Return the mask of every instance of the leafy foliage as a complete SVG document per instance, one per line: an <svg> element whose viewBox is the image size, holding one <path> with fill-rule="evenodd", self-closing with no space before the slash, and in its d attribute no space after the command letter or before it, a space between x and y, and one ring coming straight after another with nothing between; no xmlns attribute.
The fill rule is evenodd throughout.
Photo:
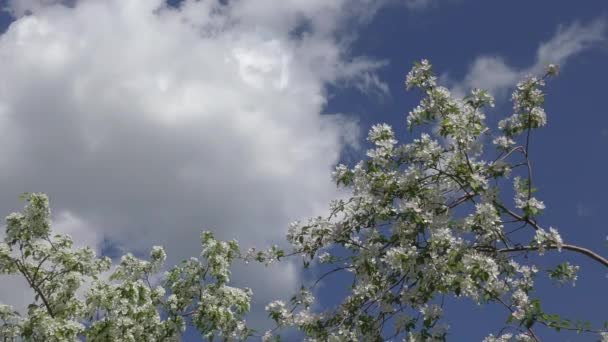
<svg viewBox="0 0 608 342"><path fill-rule="evenodd" d="M178 341L189 324L209 339L242 340L254 336L266 341L281 340L281 330L298 329L311 341L380 341L401 339L405 341L445 341L449 333L442 313L445 296L467 297L480 304L496 303L505 308L506 322L499 336L490 335L483 341L539 341L533 329L540 325L560 331L565 329L594 333L608 342L608 331L545 312L535 291L535 281L540 269L523 255L554 250L581 253L608 267L608 260L593 251L564 242L556 228L540 226L538 219L546 205L534 195L529 149L531 132L546 125L543 88L547 77L556 75L559 69L551 64L543 77L529 77L518 84L512 96L514 113L500 122L494 136L486 125L483 110L494 103L488 92L476 89L462 99L455 98L447 88L438 85L429 61L418 62L406 77L406 88L418 88L424 95L419 105L407 115L409 129L431 124L436 128L407 144L399 144L391 127L383 123L372 127L367 140L373 145L366 158L352 167L340 164L333 173L336 184L349 190L351 197L331 202L329 215L291 224L287 236L291 252L275 246L265 250L252 249L242 256L237 241L217 241L209 231L201 235L201 256L187 260L163 273L166 256L162 247L154 247L146 261L127 253L115 267L110 259L97 257L91 248L75 249L68 235L52 235L48 198L43 194L25 194L25 210L8 215L5 241L0 244L0 273L22 275L36 295L24 316L5 305L0 305L0 335L6 340L49 341ZM260 336L245 325L244 317L250 309L252 290L230 287L230 265L238 259L268 264L293 256L304 257L304 266L326 270L313 285L303 287L286 303L278 299L265 306L270 318L276 322L276 328ZM316 309L314 294L320 282L345 271L353 280L347 296L335 307L322 312ZM557 283L576 282L578 267L565 262L546 272ZM513 175L514 198L505 198L505 186ZM527 234L514 234L525 227Z"/></svg>

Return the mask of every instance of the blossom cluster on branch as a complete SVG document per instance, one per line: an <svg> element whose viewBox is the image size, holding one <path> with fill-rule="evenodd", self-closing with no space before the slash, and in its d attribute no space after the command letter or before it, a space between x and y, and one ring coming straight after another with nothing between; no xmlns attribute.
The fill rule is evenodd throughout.
<svg viewBox="0 0 608 342"><path fill-rule="evenodd" d="M418 106L408 114L407 121L410 131L430 124L430 133L423 133L411 143L399 144L392 128L384 123L371 127L367 140L374 145L367 153L368 158L351 167L339 164L334 173L335 182L351 191L350 199L333 202L329 218L319 217L291 226L287 237L293 249L288 255L299 254L306 258L305 265L320 264L325 271L322 278L345 272L352 281L350 292L337 307L318 314L297 306L269 305L267 309L280 326L290 323L315 341L389 340L420 341L444 341L449 335L442 308L445 296L468 297L480 304L495 303L505 308L507 323L499 336L489 335L485 341L536 341L540 339L533 329L538 326L594 332L606 341L608 333L545 312L535 291L538 268L520 254L533 252L541 255L547 250L568 250L585 254L608 268L608 260L582 247L565 244L556 228L543 229L536 220L546 206L534 193L529 150L531 132L546 125L547 119L543 108L545 79L558 73L559 67L550 64L542 77L531 76L517 84L512 97L514 113L498 123L497 133L493 134L485 123L484 108L494 106L493 97L485 90L475 89L462 99L454 97L447 88L439 85L427 59L416 64L406 78L406 89L418 88L424 95ZM565 262L548 271L550 277L560 283L575 282L578 267ZM306 314L307 320L284 320L286 312L291 316ZM514 198L504 187L513 174ZM526 227L528 234L516 233Z"/></svg>
<svg viewBox="0 0 608 342"><path fill-rule="evenodd" d="M75 249L69 235L51 235L49 202L46 194L32 193L25 196L27 203L23 212L8 215L5 241L0 244L0 274L21 274L36 295L23 316L7 305L0 305L0 337L4 341L79 341L83 338L89 341L178 341L188 325L193 326L207 338L218 336L228 340L243 340L253 332L245 326L244 315L250 310L251 290L229 287L231 262L240 255L237 242L217 241L210 232L203 232L201 240L202 252L199 258L191 258L165 272L159 284L154 284L154 280L164 268L166 254L162 247L153 247L147 260L142 260L130 254L123 256L114 268L108 257L98 258L90 247Z"/></svg>
<svg viewBox="0 0 608 342"><path fill-rule="evenodd" d="M115 267L107 257L97 257L90 248L75 249L68 235L52 235L48 197L40 193L26 194L25 211L7 216L5 241L0 244L0 274L21 274L36 294L26 313L17 313L10 306L0 305L0 335L4 340L51 341L177 341L189 325L198 330L205 338L231 341L252 338L267 341L281 340L281 333L297 330L309 341L445 341L449 336L449 322L442 314L445 296L467 297L479 304L493 303L504 308L506 321L499 334L489 334L485 341L540 341L536 327L589 332L608 342L608 332L545 312L534 285L540 268L524 256L528 253L543 254L550 250L576 252L587 256L608 268L608 260L593 251L564 242L557 229L540 225L538 219L546 205L534 195L530 149L531 133L548 122L543 108L545 79L558 73L558 66L550 65L543 77L530 77L517 84L512 97L513 114L499 122L496 135L486 126L484 108L494 105L492 96L484 90L474 89L462 99L454 97L447 88L439 85L428 60L417 63L405 79L407 89L419 88L424 97L407 118L409 129L431 128L409 143L399 144L392 128L386 124L374 125L369 132L367 158L350 167L338 164L333 175L337 185L350 190L349 198L331 202L329 215L291 224L287 233L288 251L276 246L241 254L237 241L217 241L209 231L201 235L201 254L167 270L164 264L166 256L162 247L154 247L146 261L127 253ZM276 328L262 333L245 326L245 316L249 310L253 291L230 286L230 266L237 260L270 264L292 256L303 256L305 268L313 267L323 274L313 284L305 284L289 301L275 300L265 306L270 318L276 322ZM352 284L337 306L329 307L315 301L319 283L340 274ZM559 284L576 282L578 267L567 262L546 271Z"/></svg>

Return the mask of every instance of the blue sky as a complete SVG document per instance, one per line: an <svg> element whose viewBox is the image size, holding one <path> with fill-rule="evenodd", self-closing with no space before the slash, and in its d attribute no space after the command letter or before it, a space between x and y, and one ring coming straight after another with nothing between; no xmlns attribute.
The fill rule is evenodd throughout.
<svg viewBox="0 0 608 342"><path fill-rule="evenodd" d="M405 116L421 99L416 92L405 92L403 81L414 60L428 58L451 89L464 89L470 86L491 86L497 94L497 107L487 114L490 122L510 114L510 80L547 62L561 62L563 72L547 86L546 108L549 124L533 136L531 151L539 195L548 207L540 222L559 228L565 240L608 255L608 229L602 215L608 206L608 153L608 118L605 107L608 47L608 6L605 1L448 1L286 1L279 4L264 0L233 2L226 14L189 1L180 11L167 9L159 19L153 16L154 2L126 1L78 1L67 7L54 1L20 0L5 3L13 14L0 13L0 132L5 158L0 164L0 209L7 214L19 208L18 195L25 191L44 191L50 195L58 229L73 234L81 243L95 245L101 250L145 250L153 244L165 244L174 260L196 253L198 232L204 226L224 238L238 238L245 247L280 241L289 221L322 213L329 200L344 194L332 188L329 172L334 164L362 159L365 133L373 123L386 122L394 127L401 142L414 138L405 128ZM565 316L598 322L608 318L607 271L583 258L573 257L582 266L576 288L556 288L547 283L541 286L547 308ZM506 315L498 308L479 309L464 301L454 301L446 310L452 341L479 340L499 327ZM304 279L296 265L287 263L268 270L238 271L237 280L260 289L259 305L276 293L285 296ZM594 341L594 337L572 334L556 335L542 330L538 333L547 340ZM14 295L8 287L0 285L0 301ZM267 278L277 284L267 287Z"/></svg>
<svg viewBox="0 0 608 342"><path fill-rule="evenodd" d="M404 76L413 60L427 58L434 64L436 73L446 73L455 80L464 78L476 58L484 55L501 57L510 67L524 69L534 64L538 45L553 38L560 27L597 20L605 21L608 7L603 1L589 1L575 5L566 1L504 2L462 1L449 4L440 4L424 12L412 12L406 8L394 6L380 11L369 25L361 30L353 51L388 61L388 66L380 71L380 78L389 84L390 95L380 101L376 98L363 99L352 93L341 94L337 89L335 101L329 103L342 111L359 113L363 126L385 121L395 128L402 141L411 139L405 125L405 115L421 98L414 92L405 92L403 85ZM608 231L602 212L608 207L607 190L608 155L604 152L608 145L606 108L602 102L607 93L603 82L608 74L607 56L608 45L605 40L567 60L559 77L548 82L546 102L548 126L534 135L531 149L536 183L540 189L539 194L548 207L541 220L544 224L558 227L566 240L606 254ZM545 282L539 291L548 291L540 298L546 298L547 307L564 316L581 317L599 322L608 317L608 275L605 268L573 255L582 268L576 288L556 288ZM456 303L455 307L447 306L446 313L452 317L450 330L454 340L480 340L484 337L481 327L499 326L505 316L489 308L475 309L473 304ZM549 340L594 341L594 337L569 334L554 335L544 332L543 336ZM510 113L510 101L498 99L496 109L487 116L502 118Z"/></svg>

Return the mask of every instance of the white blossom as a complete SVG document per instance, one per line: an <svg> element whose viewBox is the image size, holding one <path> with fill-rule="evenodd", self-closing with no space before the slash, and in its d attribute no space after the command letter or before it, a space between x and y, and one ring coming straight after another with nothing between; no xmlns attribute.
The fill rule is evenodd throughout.
<svg viewBox="0 0 608 342"><path fill-rule="evenodd" d="M550 227L549 232L548 232L541 228L537 229L532 244L535 246L537 246L540 254L543 254L546 248L550 247L554 247L561 251L563 243L562 239L558 231L554 228Z"/></svg>
<svg viewBox="0 0 608 342"><path fill-rule="evenodd" d="M485 338L484 338L483 342L508 342L512 340L513 334L507 333L508 334L504 334L497 336L493 336L495 335L491 334Z"/></svg>
<svg viewBox="0 0 608 342"><path fill-rule="evenodd" d="M113 267L110 258L98 258L91 248L75 249L69 236L51 234L50 205L44 194L27 194L24 211L7 215L5 240L0 245L0 274L22 274L37 293L27 313L19 317L10 306L0 305L0 337L10 340L76 341L83 340L140 341L179 341L189 325L207 339L246 340L254 334L244 321L254 295L250 289L231 286L231 267L235 261L273 263L297 255L317 279L302 277L304 284L288 301L274 300L264 307L277 326L261 335L263 341L273 340L283 330L298 329L307 341L381 341L394 332L395 341L444 341L448 335L440 299L447 296L466 297L480 304L498 302L507 306L510 318L527 325L553 316L541 315L538 299L530 299L538 269L531 258L518 257L526 253L542 254L548 249L560 249L565 245L556 228L543 229L539 220L546 203L533 196L529 170L517 167L529 157L521 134L545 126L543 78L529 77L518 84L513 94L513 114L498 123L500 134L493 140L497 156L486 161L487 146L484 107L493 105L493 99L485 90L475 89L465 98L457 98L445 87L438 85L429 62L423 59L407 76L406 86L420 88L424 97L407 118L408 127L430 124L437 128L399 145L393 128L386 124L373 125L367 138L373 145L366 157L351 167L338 164L332 176L337 185L343 187L343 197L330 203L329 214L291 223L286 236L289 247L252 248L242 255L237 241L219 241L208 231L201 232L201 253L170 268L164 265L167 255L162 247L154 246L146 259L130 253L121 257L108 280L100 275ZM349 280L348 293L335 296L336 305L319 312L315 299L321 281L328 282L342 272ZM548 272L557 282L576 281L578 267L564 262ZM532 338L521 330L484 338L484 342L528 341ZM513 172L514 202L504 203L503 183ZM509 225L530 229L528 235L514 232ZM547 75L557 74L558 68L550 65Z"/></svg>

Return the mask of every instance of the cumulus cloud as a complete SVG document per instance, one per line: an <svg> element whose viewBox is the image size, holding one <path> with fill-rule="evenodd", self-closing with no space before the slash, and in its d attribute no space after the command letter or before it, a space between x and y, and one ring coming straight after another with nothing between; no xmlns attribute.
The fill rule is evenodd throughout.
<svg viewBox="0 0 608 342"><path fill-rule="evenodd" d="M604 42L606 38L606 19L602 17L586 24L575 22L567 26L560 26L552 38L540 44L537 50L534 64L524 68L511 67L501 56L479 56L473 62L464 78L458 82L453 82L452 89L456 94L461 96L473 88L487 89L496 96L504 97L508 89L514 85L520 79L528 74L539 74L543 72L543 68L548 64L558 64L563 68L572 57L592 47Z"/></svg>
<svg viewBox="0 0 608 342"><path fill-rule="evenodd" d="M63 228L85 244L98 244L108 240L126 250L144 251L154 244L164 244L172 261L200 253L198 237L202 229L213 230L222 239L237 238L245 248L283 240L288 221L323 213L330 199L340 196L330 179L330 172L346 145L358 142L358 126L348 115L324 113L327 100L325 89L328 84L347 84L368 93L385 92L387 87L373 73L383 63L348 54L348 43L339 37L346 27L370 15L365 6L374 7L371 0L316 0L254 1L185 1L176 9L159 0L56 1L32 0L9 2L16 19L0 39L0 144L4 155L0 162L0 206L7 212L15 209L17 196L26 190L48 192L58 222L66 221ZM266 289L267 295L287 295L298 283L297 268L287 264L284 268L252 273L249 286Z"/></svg>

